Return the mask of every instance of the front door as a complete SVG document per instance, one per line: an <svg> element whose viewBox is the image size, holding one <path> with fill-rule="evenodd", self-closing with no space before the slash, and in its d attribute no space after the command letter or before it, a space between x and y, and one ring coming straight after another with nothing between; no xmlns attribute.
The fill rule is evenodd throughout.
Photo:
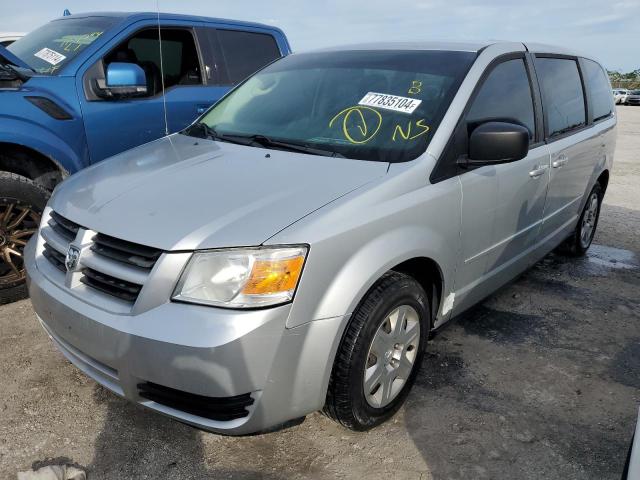
<svg viewBox="0 0 640 480"><path fill-rule="evenodd" d="M515 58L511 57L493 66L473 99L464 121L468 134L478 125L491 120L506 121L526 126L530 133L530 149L527 157L514 162L482 167L467 171L459 176L462 192L462 252L456 276L456 310L462 310L479 300L512 277L526 266L528 251L534 247L539 234L544 208L549 176L549 152L547 146L539 141L540 135L536 126L536 111L531 81L524 55Z"/></svg>
<svg viewBox="0 0 640 480"><path fill-rule="evenodd" d="M159 39L157 26L145 25L123 36L122 41L104 53L80 79L84 93L81 98L86 134L92 163L163 136L166 132L173 133L182 129L191 123L221 96L223 90L207 85L205 69L197 47L195 33L190 26L166 26L161 29L161 44ZM105 99L95 94L95 80L104 76L104 72L110 62L126 62L138 64L145 72L148 93L145 97L131 98Z"/></svg>

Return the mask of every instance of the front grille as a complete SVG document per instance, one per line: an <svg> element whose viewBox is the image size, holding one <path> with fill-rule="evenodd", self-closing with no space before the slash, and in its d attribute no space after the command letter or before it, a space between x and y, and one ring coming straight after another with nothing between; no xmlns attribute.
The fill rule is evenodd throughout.
<svg viewBox="0 0 640 480"><path fill-rule="evenodd" d="M44 244L43 256L49 260L57 269L66 274L65 259L65 255L64 255L56 250L50 245L47 243Z"/></svg>
<svg viewBox="0 0 640 480"><path fill-rule="evenodd" d="M186 392L149 382L138 384L139 395L144 398L177 410L212 420L223 421L228 421L245 417L249 415L247 408L253 404L254 400L249 393L230 397L209 397Z"/></svg>
<svg viewBox="0 0 640 480"><path fill-rule="evenodd" d="M80 227L79 225L71 221L52 211L51 213L51 217L48 222L48 224L52 229L63 237L70 242L75 239Z"/></svg>
<svg viewBox="0 0 640 480"><path fill-rule="evenodd" d="M84 284L105 293L129 302L135 302L142 287L141 285L125 281L117 278L97 271L91 268L86 268L82 270L83 275L79 280Z"/></svg>
<svg viewBox="0 0 640 480"><path fill-rule="evenodd" d="M90 246L83 245L78 267L75 269L81 273L79 280L82 284L110 297L119 300L122 304L113 308L130 309L137 299L142 287L155 264L163 252L158 249L134 243L96 232L92 237ZM46 225L42 227L40 233L44 241L42 255L58 270L66 274L65 258L70 245L77 237L86 242L85 228L57 213L52 211Z"/></svg>
<svg viewBox="0 0 640 480"><path fill-rule="evenodd" d="M91 248L96 253L117 261L141 268L147 269L151 269L161 254L161 250L137 244L99 233L92 238L94 243Z"/></svg>

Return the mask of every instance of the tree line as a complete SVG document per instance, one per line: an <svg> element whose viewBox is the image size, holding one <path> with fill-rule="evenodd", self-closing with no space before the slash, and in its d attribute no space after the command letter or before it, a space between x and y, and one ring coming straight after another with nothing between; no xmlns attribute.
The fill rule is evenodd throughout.
<svg viewBox="0 0 640 480"><path fill-rule="evenodd" d="M624 73L617 71L608 71L609 77L613 88L640 89L640 69L637 69L630 72Z"/></svg>

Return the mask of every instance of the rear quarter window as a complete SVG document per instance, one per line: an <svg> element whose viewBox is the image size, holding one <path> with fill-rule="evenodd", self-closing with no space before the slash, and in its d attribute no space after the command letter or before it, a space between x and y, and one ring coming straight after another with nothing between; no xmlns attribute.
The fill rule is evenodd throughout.
<svg viewBox="0 0 640 480"><path fill-rule="evenodd" d="M272 61L282 56L275 40L272 35L258 33L229 30L218 30L218 38L223 55L224 55L229 81L234 84L238 83L254 73Z"/></svg>
<svg viewBox="0 0 640 480"><path fill-rule="evenodd" d="M582 64L584 68L584 72L589 99L592 107L593 115L593 121L597 121L606 118L612 114L613 110L613 102L609 93L610 89L608 78L600 65L591 60L583 59ZM623 92L615 91L619 94Z"/></svg>
<svg viewBox="0 0 640 480"><path fill-rule="evenodd" d="M575 59L536 57L536 69L541 85L548 126L548 136L552 137L564 134L580 127L586 125L586 112L583 89L577 63Z"/></svg>

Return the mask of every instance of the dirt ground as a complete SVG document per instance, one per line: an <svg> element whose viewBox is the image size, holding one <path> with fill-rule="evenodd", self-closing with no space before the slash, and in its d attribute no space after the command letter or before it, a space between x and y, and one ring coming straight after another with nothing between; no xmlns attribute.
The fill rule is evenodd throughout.
<svg viewBox="0 0 640 480"><path fill-rule="evenodd" d="M620 106L616 161L594 245L585 259L569 259L551 254L519 279L441 330L431 343L417 383L405 407L388 423L368 433L351 433L318 414L310 415L303 424L270 434L235 439L201 432L121 400L83 375L58 353L36 322L28 300L0 308L0 479L14 479L17 471L52 463L73 463L86 469L90 479L332 479L337 478L450 479L619 479L636 419L640 388L640 107Z"/></svg>

